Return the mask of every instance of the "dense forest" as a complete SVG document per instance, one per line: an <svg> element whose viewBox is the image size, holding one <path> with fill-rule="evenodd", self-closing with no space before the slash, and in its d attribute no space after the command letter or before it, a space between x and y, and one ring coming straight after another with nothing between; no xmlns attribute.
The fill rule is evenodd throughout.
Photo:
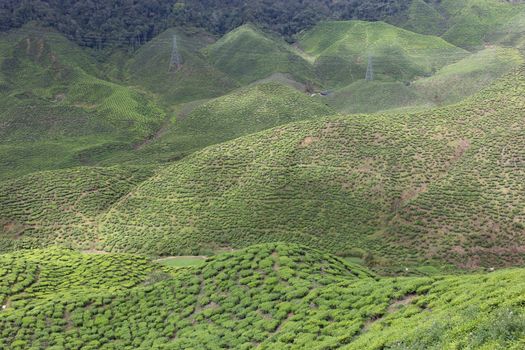
<svg viewBox="0 0 525 350"><path fill-rule="evenodd" d="M138 47L168 27L181 25L201 27L215 34L223 34L245 23L252 22L265 29L277 32L289 40L297 33L324 19L354 19L377 20L404 10L409 4L411 0L347 0L339 1L317 0L280 0L276 1L260 0L246 1L240 0L71 0L3 0L0 4L0 30L7 30L17 28L30 21L35 21L55 28L81 45L98 48L110 46Z"/></svg>

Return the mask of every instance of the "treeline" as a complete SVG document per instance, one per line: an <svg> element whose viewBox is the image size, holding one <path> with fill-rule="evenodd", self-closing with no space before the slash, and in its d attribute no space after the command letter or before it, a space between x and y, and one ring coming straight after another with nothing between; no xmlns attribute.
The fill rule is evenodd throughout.
<svg viewBox="0 0 525 350"><path fill-rule="evenodd" d="M351 19L378 20L397 13L407 8L411 0L345 0L339 1L323 0L144 0L1 0L0 5L0 31L19 27L30 21L36 21L42 24L53 27L81 45L98 48L109 46L117 46L134 48L147 41L165 29L172 26L191 26L200 27L216 34L223 34L247 22L254 23L264 28L278 33L290 41L297 32L310 27L322 19Z"/></svg>

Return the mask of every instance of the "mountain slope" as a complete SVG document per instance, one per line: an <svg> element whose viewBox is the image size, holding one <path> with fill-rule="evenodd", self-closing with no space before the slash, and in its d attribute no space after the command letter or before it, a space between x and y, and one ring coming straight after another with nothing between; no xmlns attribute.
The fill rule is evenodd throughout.
<svg viewBox="0 0 525 350"><path fill-rule="evenodd" d="M344 117L294 123L204 149L164 169L112 208L102 221L101 231L106 249L184 254L190 246L195 250L245 246L256 242L281 241L299 242L344 254L353 254L354 248L364 249L379 257L375 264L389 265L388 259L405 262L427 259L445 260L460 265L506 264L521 261L523 196L520 190L521 162L522 109L524 104L525 72L523 67L462 104L422 113ZM486 212L486 219L498 224L491 229L483 229L478 219L480 211ZM455 211L448 211L443 201L451 193L457 193ZM444 205L412 207L419 200L431 196L428 201L437 200ZM481 247L494 253L484 261ZM434 223L423 230L420 223L430 220ZM440 222L433 219L441 214ZM509 206L509 195L514 205Z"/></svg>
<svg viewBox="0 0 525 350"><path fill-rule="evenodd" d="M522 291L525 272L521 269L482 274L456 276L379 278L361 268L319 251L295 245L265 244L211 258L199 267L164 270L140 257L115 254L100 256L87 256L68 251L51 249L0 256L2 264L0 286L9 293L1 296L7 306L0 311L0 346L11 349L43 348L156 349L224 348L231 349L325 349L333 348L356 349L442 349L457 346L466 348L519 350L524 346L525 326ZM36 270L41 271L40 280L35 281ZM133 276L123 276L124 271Z"/></svg>
<svg viewBox="0 0 525 350"><path fill-rule="evenodd" d="M275 73L287 73L302 83L316 81L313 67L295 50L280 38L269 36L251 25L244 25L227 34L218 41L206 49L210 61L218 68L244 85L267 77Z"/></svg>
<svg viewBox="0 0 525 350"><path fill-rule="evenodd" d="M112 204L125 195L135 186L152 175L150 170L144 169L114 167L109 168L83 167L70 169L41 172L28 175L16 179L0 182L0 251L45 246L55 243L65 243L86 248L92 247L96 240L96 218L110 208Z"/></svg>
<svg viewBox="0 0 525 350"><path fill-rule="evenodd" d="M2 52L0 67L3 84L0 90L0 103L3 107L0 111L0 171L2 178L28 173L32 171L91 164L99 158L116 150L126 148L131 149L132 144L146 138L156 130L165 117L164 111L142 93L121 85L110 82L97 75L97 63L88 53L52 31L32 26L28 26L0 37Z"/></svg>
<svg viewBox="0 0 525 350"><path fill-rule="evenodd" d="M327 86L336 87L347 85L357 80L364 79L370 58L375 79L390 81L411 81L414 77L429 75L438 68L456 61L466 56L467 52L452 45L437 37L421 35L401 29L383 22L344 21L338 22L322 22L306 33L299 40L300 47L309 55L313 57L319 74L326 82Z"/></svg>
<svg viewBox="0 0 525 350"><path fill-rule="evenodd" d="M214 42L214 37L202 31L192 31L179 28L172 28L163 32L138 50L127 65L127 74L130 82L140 86L159 95L162 103L169 106L180 103L195 100L220 96L239 86L234 80L211 65L202 54L200 50ZM174 66L170 68L173 51L177 54L180 60L180 68ZM174 51L174 37L176 41L176 48Z"/></svg>
<svg viewBox="0 0 525 350"><path fill-rule="evenodd" d="M239 89L231 93L205 103L197 107L186 116L179 119L156 140L138 151L136 156L151 159L176 159L208 146L229 140L290 122L315 118L334 114L333 110L302 92L276 82L266 82Z"/></svg>

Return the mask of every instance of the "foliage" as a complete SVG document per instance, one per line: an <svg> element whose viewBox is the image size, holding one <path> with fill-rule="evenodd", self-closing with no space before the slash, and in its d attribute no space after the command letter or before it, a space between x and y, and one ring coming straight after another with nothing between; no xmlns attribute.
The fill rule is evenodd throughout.
<svg viewBox="0 0 525 350"><path fill-rule="evenodd" d="M300 82L316 82L314 69L306 59L301 57L301 53L294 49L280 38L273 38L250 25L244 25L227 34L206 49L211 62L218 68L243 84L250 83L267 77L274 73L287 73Z"/></svg>
<svg viewBox="0 0 525 350"><path fill-rule="evenodd" d="M92 164L111 153L132 149L134 144L148 137L157 129L165 117L164 111L158 107L152 98L141 92L103 79L93 57L55 32L32 26L27 26L22 29L2 36L0 40L2 51L0 58L0 68L6 89L0 91L0 171L2 179L34 171Z"/></svg>
<svg viewBox="0 0 525 350"><path fill-rule="evenodd" d="M358 18L366 20L376 20L403 10L408 6L409 0L371 0L367 1L355 0L333 3L320 0L278 0L270 2L262 0L246 1L235 0L226 2L215 0L168 0L126 1L116 0L100 2L72 0L63 1L53 0L29 0L25 1L5 0L0 7L0 29L5 30L18 27L32 20L54 27L71 39L82 45L99 48L110 45L135 48L146 42L170 26L179 26L200 27L217 34L224 34L245 23L252 22L290 38L296 33L311 26L321 19L347 19Z"/></svg>
<svg viewBox="0 0 525 350"><path fill-rule="evenodd" d="M523 14L525 10L525 4L520 1L480 0L424 0L414 0L407 11L398 12L388 20L392 23L420 33L439 35L452 44L469 49L480 49L488 42L496 42L504 38L514 46L521 35L523 27L519 25L523 20Z"/></svg>
<svg viewBox="0 0 525 350"><path fill-rule="evenodd" d="M135 156L150 159L177 159L208 146L291 122L301 120L313 119L333 114L333 110L305 94L294 89L276 82L266 82L239 89L231 93L202 104L193 109L188 115L179 119L170 127L166 129L161 137L142 148Z"/></svg>
<svg viewBox="0 0 525 350"><path fill-rule="evenodd" d="M97 239L96 220L99 215L110 209L111 205L127 194L131 189L151 175L150 171L145 168L127 168L119 167L107 168L84 167L64 170L49 171L31 174L17 179L0 182L0 251L44 246L58 242L65 242L70 245L80 246L90 249Z"/></svg>
<svg viewBox="0 0 525 350"><path fill-rule="evenodd" d="M102 220L100 230L105 248L110 250L189 255L223 246L240 247L261 242L281 241L298 242L343 254L357 247L373 253L377 266L391 266L388 260L403 264L434 258L465 266L507 265L521 261L522 229L524 199L521 194L522 110L524 106L525 73L521 67L474 97L457 105L420 113L338 117L292 123L204 149L166 167L117 204Z"/></svg>
<svg viewBox="0 0 525 350"><path fill-rule="evenodd" d="M427 36L410 32L382 22L345 21L333 22L322 22L300 37L299 44L304 51L315 59L316 69L329 87L341 87L357 80L364 79L368 64L369 57L372 61L375 79L382 81L409 81L418 76L430 75L436 70L443 66L457 61L467 55L466 51L458 48L437 37Z"/></svg>
<svg viewBox="0 0 525 350"><path fill-rule="evenodd" d="M319 251L295 245L266 244L216 256L197 267L166 270L163 278L149 284L147 277L161 273L159 268L140 257L116 254L102 255L83 255L69 251L53 249L25 252L1 256L2 291L8 290L6 308L0 312L0 346L9 349L250 349L256 347L263 349L443 349L455 346L463 348L521 349L525 333L525 320L522 295L524 271L520 269L462 276L440 276L432 278L379 278L361 268Z"/></svg>
<svg viewBox="0 0 525 350"><path fill-rule="evenodd" d="M458 102L490 85L496 80L525 62L517 49L493 47L477 52L449 65L445 66L438 70L431 77L422 77L410 82L388 82L360 80L349 85L333 91L326 99L330 106L343 113L366 113L404 108L425 108L451 104Z"/></svg>

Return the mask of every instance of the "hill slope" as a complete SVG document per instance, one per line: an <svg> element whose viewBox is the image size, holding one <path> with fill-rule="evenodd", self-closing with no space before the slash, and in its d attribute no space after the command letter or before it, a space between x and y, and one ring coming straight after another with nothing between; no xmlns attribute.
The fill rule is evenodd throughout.
<svg viewBox="0 0 525 350"><path fill-rule="evenodd" d="M345 21L322 22L306 33L299 39L299 45L306 53L314 58L318 73L330 87L340 87L365 78L369 57L372 63L375 79L391 81L409 81L418 76L430 75L434 71L443 66L454 62L466 56L466 52L437 37L421 35L381 22Z"/></svg>
<svg viewBox="0 0 525 350"><path fill-rule="evenodd" d="M227 34L218 41L206 49L210 61L218 68L244 85L267 77L275 73L287 73L302 83L316 81L314 70L310 63L306 60L296 51L280 38L270 36L250 25L244 25Z"/></svg>
<svg viewBox="0 0 525 350"><path fill-rule="evenodd" d="M525 11L525 4L519 1L479 0L454 0L430 1L414 0L406 12L397 13L390 21L395 24L416 32L441 36L450 43L468 49L477 49L482 47L487 43L497 43L498 38L507 37L509 43L515 47L523 30L523 18Z"/></svg>
<svg viewBox="0 0 525 350"><path fill-rule="evenodd" d="M322 103L301 92L276 82L266 82L239 89L231 93L212 100L197 107L186 116L179 119L169 128L163 131L159 138L136 152L135 157L162 160L177 159L210 145L222 142L280 125L295 121L312 119L334 114L333 110Z"/></svg>
<svg viewBox="0 0 525 350"><path fill-rule="evenodd" d="M0 311L0 346L11 349L37 348L172 349L211 348L246 349L257 347L263 349L322 349L333 348L356 349L441 349L456 346L486 349L522 349L525 332L525 320L522 297L524 271L520 269L478 275L442 276L435 278L377 278L365 270L318 251L295 245L267 244L213 257L202 266L175 270L170 275L142 258L124 255L86 256L71 252L48 250L0 256L1 266L8 268L0 271L5 309ZM34 281L36 269L41 271L41 280ZM124 270L133 276L122 276ZM37 299L25 299L36 295Z"/></svg>
<svg viewBox="0 0 525 350"><path fill-rule="evenodd" d="M168 167L144 183L107 213L100 228L106 249L151 252L161 249L163 253L185 253L189 247L207 249L223 246L239 247L257 242L278 241L299 242L345 254L352 254L356 247L367 250L380 257L378 264L389 258L405 262L435 258L463 265L505 264L522 261L523 203L520 178L523 174L521 164L522 114L525 86L525 70L519 69L464 103L432 111L395 116L389 115L343 117L290 124L208 148ZM453 212L444 202L454 197ZM479 222L480 212L484 213L487 222ZM433 223L422 228L424 222ZM479 253L486 250L493 255Z"/></svg>
<svg viewBox="0 0 525 350"><path fill-rule="evenodd" d="M2 50L0 66L2 85L0 92L0 103L3 107L0 111L0 168L1 178L23 174L33 171L91 164L99 158L116 150L126 148L131 149L131 145L147 137L157 129L164 118L164 112L144 94L124 86L107 81L98 76L95 60L85 51L68 41L60 35L38 27L28 26L1 36L0 43Z"/></svg>
<svg viewBox="0 0 525 350"><path fill-rule="evenodd" d="M194 31L172 28L163 32L138 50L127 65L127 74L130 82L140 86L159 95L162 103L169 106L180 103L195 100L220 96L239 86L235 81L209 63L200 50L214 42L214 37L201 31ZM182 64L178 69L174 66L170 68L171 57L174 50L174 37L176 41L176 52Z"/></svg>
<svg viewBox="0 0 525 350"><path fill-rule="evenodd" d="M444 105L458 102L472 95L491 84L497 79L521 65L525 62L518 49L491 47L472 54L454 63L443 67L429 77L419 78L410 83L373 81L369 82L363 80L357 81L349 85L333 91L326 99L328 104L341 113L367 113L402 108L421 108Z"/></svg>
<svg viewBox="0 0 525 350"><path fill-rule="evenodd" d="M135 186L153 174L149 170L117 167L107 168L84 167L64 170L49 171L36 173L0 183L0 251L43 246L60 242L90 248L96 241L96 218L110 208L112 204L125 195Z"/></svg>

